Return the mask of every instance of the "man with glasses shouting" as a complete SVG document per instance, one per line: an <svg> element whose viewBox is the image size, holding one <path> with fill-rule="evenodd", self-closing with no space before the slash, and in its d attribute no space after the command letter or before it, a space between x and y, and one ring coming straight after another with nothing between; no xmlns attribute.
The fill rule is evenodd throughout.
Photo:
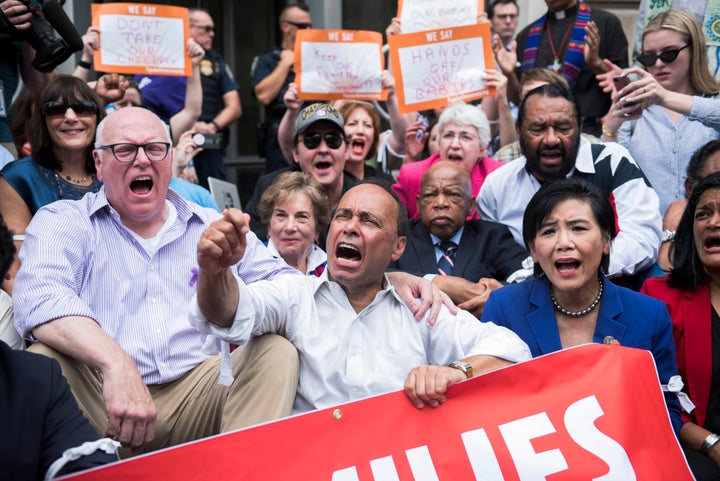
<svg viewBox="0 0 720 481"><path fill-rule="evenodd" d="M285 7L280 13L279 24L282 35L280 47L256 56L251 67L251 85L253 94L266 109L266 121L258 126L259 155L266 158L266 169L268 173L282 169L288 166L292 159L286 159L281 150L277 137L278 128L286 109L283 99L290 83L294 82L295 74L293 69L294 57L294 47L297 30L311 28L312 22L308 6L303 4L296 4Z"/></svg>
<svg viewBox="0 0 720 481"><path fill-rule="evenodd" d="M267 239L267 231L261 220L257 206L263 193L281 173L290 170L301 170L309 173L325 187L333 210L337 207L341 197L348 189L358 182L355 178L344 172L345 165L348 155L348 145L344 130L344 118L334 107L324 103L315 103L300 111L297 120L292 152L294 166L263 175L258 180L252 197L244 211L251 216L250 227L261 240ZM319 240L320 247L324 248L326 233L322 233Z"/></svg>
<svg viewBox="0 0 720 481"><path fill-rule="evenodd" d="M204 352L205 337L188 324L188 308L196 287L198 267L194 252L203 231L221 214L186 201L168 187L172 174L172 152L168 127L154 114L143 108L127 107L105 118L99 125L93 155L102 189L77 201L60 201L40 209L28 227L21 255L22 267L15 282L15 327L24 337L37 341L30 350L58 359L82 410L99 435L115 439L138 454L289 415L297 386L298 360L294 347L278 336L264 336L232 353L232 375L218 383L220 357ZM244 259L234 269L246 283L295 272L281 261L273 259L253 234L248 233Z"/></svg>

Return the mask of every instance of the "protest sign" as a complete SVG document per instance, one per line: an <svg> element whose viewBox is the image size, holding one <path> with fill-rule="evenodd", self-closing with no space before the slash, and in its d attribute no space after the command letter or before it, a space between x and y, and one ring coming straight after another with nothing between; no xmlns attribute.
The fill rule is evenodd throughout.
<svg viewBox="0 0 720 481"><path fill-rule="evenodd" d="M381 89L381 74L384 67L384 58L382 54L382 35L376 32L361 31L305 29L297 31L295 47L295 62L294 66L299 97L304 100L323 100L342 99L375 100L385 99L388 94Z"/></svg>
<svg viewBox="0 0 720 481"><path fill-rule="evenodd" d="M484 481L527 481L534 480L571 481L595 479L625 481L693 481L685 459L673 432L650 351L611 345L592 344L560 351L475 378L450 387L446 402L437 408L416 409L400 391L317 411L199 441L82 473L68 478L77 481L94 481L178 479L201 481L232 480L421 481L479 480Z"/></svg>
<svg viewBox="0 0 720 481"><path fill-rule="evenodd" d="M117 3L103 4L91 4L92 25L100 29L100 50L94 53L95 70L127 74L146 74L180 76L190 76L192 72L192 65L186 50L189 34L188 9L180 7L144 4Z"/></svg>
<svg viewBox="0 0 720 481"><path fill-rule="evenodd" d="M401 29L404 34L422 31L477 24L478 14L484 11L484 0L454 0L450 3L446 0L398 0L398 9L397 16L401 21Z"/></svg>
<svg viewBox="0 0 720 481"><path fill-rule="evenodd" d="M493 56L489 23L470 26L408 34L394 35L389 37L390 59L396 82L396 88L400 113L404 113L447 106L452 103L475 100L495 93L495 89L487 87L482 77L485 69L493 67Z"/></svg>

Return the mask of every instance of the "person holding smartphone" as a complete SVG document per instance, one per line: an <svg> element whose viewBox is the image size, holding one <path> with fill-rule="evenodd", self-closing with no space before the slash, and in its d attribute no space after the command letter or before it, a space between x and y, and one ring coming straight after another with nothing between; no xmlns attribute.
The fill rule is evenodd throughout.
<svg viewBox="0 0 720 481"><path fill-rule="evenodd" d="M628 149L659 196L661 215L666 211L671 202L684 198L685 192L684 181L688 163L694 151L709 141L720 137L720 88L707 67L705 40L701 24L690 14L681 10L671 9L657 16L649 22L642 35L642 54L635 59L645 68L635 67L626 70L614 79L613 103L604 121L602 140L619 142Z"/></svg>

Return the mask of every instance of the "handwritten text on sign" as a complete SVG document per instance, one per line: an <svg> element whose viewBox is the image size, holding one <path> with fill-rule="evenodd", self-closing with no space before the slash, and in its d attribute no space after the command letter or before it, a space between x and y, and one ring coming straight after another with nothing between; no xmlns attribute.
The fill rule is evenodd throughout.
<svg viewBox="0 0 720 481"><path fill-rule="evenodd" d="M300 52L299 81L299 96L304 99L326 99L335 98L376 100L382 98L381 76L383 61L381 54L381 36L375 32L351 31L335 31L305 30L298 32L297 42L301 46L295 50Z"/></svg>
<svg viewBox="0 0 720 481"><path fill-rule="evenodd" d="M100 51L95 54L96 69L121 73L138 73L172 75L190 75L191 69L189 58L186 53L186 45L189 37L188 26L188 12L186 8L170 6L116 3L116 4L92 4L93 25L100 29Z"/></svg>
<svg viewBox="0 0 720 481"><path fill-rule="evenodd" d="M482 1L474 0L454 0L450 3L446 0L400 0L398 4L398 17L401 21L402 33L407 33L476 24L478 13L482 11Z"/></svg>

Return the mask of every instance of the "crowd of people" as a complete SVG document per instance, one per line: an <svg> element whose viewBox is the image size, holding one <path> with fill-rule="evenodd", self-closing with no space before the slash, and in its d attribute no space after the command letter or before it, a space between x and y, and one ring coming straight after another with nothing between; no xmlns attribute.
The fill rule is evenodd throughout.
<svg viewBox="0 0 720 481"><path fill-rule="evenodd" d="M477 20L491 25L494 57L480 78L497 93L480 101L408 114L400 113L393 72L383 70L380 81L388 92L385 122L376 104L363 101L305 102L299 97L293 66L296 32L313 26L309 7L295 2L279 11L280 45L254 59L249 78L252 93L267 113L259 135L266 167L244 209L220 209L207 190L209 177L225 179L224 152L230 126L242 116L238 81L213 43L215 24L208 10L189 9L191 74L189 78L101 73L89 83L92 56L101 46L102 32L91 26L84 35L82 57L72 75L27 75L27 86L8 122L16 127L0 175L0 416L12 432L0 441L0 477L40 480L64 451L88 442L98 449L61 469L65 473L300 413L401 389L416 408L439 408L452 384L537 356L586 343L616 344L650 350L663 386L680 375L696 408L685 413L675 392L664 392L670 422L697 480L720 480L720 108L720 87L706 49L701 13L644 5L636 55L628 59L628 42L617 16L578 0L546 0L547 12L518 32L518 1L493 0ZM27 5L17 0L0 1L4 21L20 31L30 27ZM385 35L402 34L401 20L392 18ZM203 143L204 136L215 139L218 149ZM41 393L28 402L27 389Z"/></svg>

